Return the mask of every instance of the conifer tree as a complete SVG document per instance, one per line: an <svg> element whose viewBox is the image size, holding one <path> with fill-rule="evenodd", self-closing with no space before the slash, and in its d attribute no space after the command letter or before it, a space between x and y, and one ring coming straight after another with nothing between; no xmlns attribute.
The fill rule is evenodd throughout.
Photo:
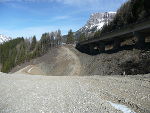
<svg viewBox="0 0 150 113"><path fill-rule="evenodd" d="M79 38L78 41L80 42L86 40L86 38L85 33L82 33Z"/></svg>
<svg viewBox="0 0 150 113"><path fill-rule="evenodd" d="M69 30L67 37L67 44L73 44L74 42L74 38L72 30Z"/></svg>
<svg viewBox="0 0 150 113"><path fill-rule="evenodd" d="M30 48L31 51L35 49L37 41L36 40L36 36L33 36Z"/></svg>

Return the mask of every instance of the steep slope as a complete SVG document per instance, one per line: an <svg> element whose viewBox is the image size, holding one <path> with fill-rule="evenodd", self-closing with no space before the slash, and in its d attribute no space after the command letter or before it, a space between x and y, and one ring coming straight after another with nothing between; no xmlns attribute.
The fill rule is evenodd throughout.
<svg viewBox="0 0 150 113"><path fill-rule="evenodd" d="M43 56L36 59L31 60L31 61L21 65L20 67L18 64L18 66L14 68L11 72L13 72L18 71L15 73L25 73L35 75L44 75L61 76L65 76L69 75L70 76L75 75L79 75L80 73L80 69L81 67L80 62L78 58L75 53L70 50L67 46L61 46L63 47L55 48L51 49L47 54L43 55Z"/></svg>
<svg viewBox="0 0 150 113"><path fill-rule="evenodd" d="M116 53L110 54L105 53L94 56L91 56L80 52L73 47L75 46L68 45L67 46L63 46L56 48L51 49L48 53L42 56L25 63L17 66L11 71L12 73L18 71L20 72L19 70L22 69L21 72L31 74L36 75L38 74L43 75L64 76L78 75L82 76L87 75L112 75L135 74L133 75L139 74L143 74L150 73L150 61L149 57L150 55L150 51L139 50L135 49L131 50L126 50L120 51Z"/></svg>
<svg viewBox="0 0 150 113"><path fill-rule="evenodd" d="M0 34L0 44L1 44L10 40L12 39L9 37L3 36L5 35Z"/></svg>

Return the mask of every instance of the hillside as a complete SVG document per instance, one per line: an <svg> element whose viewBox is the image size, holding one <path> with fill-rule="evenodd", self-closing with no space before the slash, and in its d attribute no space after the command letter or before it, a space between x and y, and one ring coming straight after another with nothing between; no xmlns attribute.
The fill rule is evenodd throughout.
<svg viewBox="0 0 150 113"><path fill-rule="evenodd" d="M54 47L58 47L56 46L61 45L62 41L61 32L59 29L58 31L46 33L43 33L40 40L38 42L35 35L29 39L23 37L19 37L15 39L10 40L2 44L0 44L0 69L1 71L6 73L10 72L11 69L17 65L18 65L31 60L39 56L41 56L47 53L48 49Z"/></svg>
<svg viewBox="0 0 150 113"><path fill-rule="evenodd" d="M26 72L30 74L41 74L45 75L60 76L66 76L79 75L80 71L80 62L78 58L74 52L70 51L71 50L67 47L63 46L62 47L54 48L50 49L49 52L42 56L32 60L23 64L19 65L12 70L11 73L13 72L20 73L26 73ZM40 73L37 73L37 70L40 70ZM17 70L21 69L20 71ZM23 67L25 69L22 69ZM28 66L30 67L25 67Z"/></svg>
<svg viewBox="0 0 150 113"><path fill-rule="evenodd" d="M37 67L46 75L56 75L60 76L67 75L83 75L81 76L88 75L119 75L128 74L126 75L132 74L136 75L137 74L143 74L150 73L150 58L149 60L150 52L149 50L140 50L136 49L130 50L124 50L113 54L105 53L93 56L88 55L80 52L73 47L75 46L68 45L49 50L49 52L41 57L39 57L23 64L19 65L12 70L11 72L15 72L29 65L35 65L30 67Z"/></svg>

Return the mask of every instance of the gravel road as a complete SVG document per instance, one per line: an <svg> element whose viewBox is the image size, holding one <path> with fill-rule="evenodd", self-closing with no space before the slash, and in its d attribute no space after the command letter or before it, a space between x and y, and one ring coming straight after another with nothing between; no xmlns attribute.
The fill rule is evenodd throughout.
<svg viewBox="0 0 150 113"><path fill-rule="evenodd" d="M117 101L117 100L126 98L124 104L137 112L141 112L145 113L150 111L149 107L150 103L149 92L149 86L150 88L149 82L142 82L141 80L137 80L133 78L123 77L91 76L92 77L86 76L82 77L76 76L42 76L38 75L32 76L33 75L15 74L6 74L0 73L0 113L123 113L117 110L113 107L112 108L111 104L107 101L118 102L122 103L122 101ZM134 83L129 85L132 80ZM130 107L128 103L130 102L131 106ZM136 105L136 107L133 106Z"/></svg>
<svg viewBox="0 0 150 113"><path fill-rule="evenodd" d="M41 76L19 75L9 75L1 74L0 77L0 108L0 112L3 113L74 113L103 113L108 111L110 113L120 113L122 112L116 110L108 103L100 98L99 95L93 92L87 91L90 87L90 84L84 85L84 83L81 79L80 77L51 77Z"/></svg>

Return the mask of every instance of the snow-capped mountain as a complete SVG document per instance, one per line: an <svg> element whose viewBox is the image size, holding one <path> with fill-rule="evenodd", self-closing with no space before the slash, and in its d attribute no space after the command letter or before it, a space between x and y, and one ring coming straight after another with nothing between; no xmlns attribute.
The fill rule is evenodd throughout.
<svg viewBox="0 0 150 113"><path fill-rule="evenodd" d="M8 41L12 39L9 37L3 36L5 35L0 34L0 44Z"/></svg>
<svg viewBox="0 0 150 113"><path fill-rule="evenodd" d="M107 12L103 13L95 13L91 15L89 19L85 25L86 26L84 26L76 32L78 34L85 33L88 34L86 33L91 33L96 32L96 31L101 29L102 28L104 24L108 24L109 22L113 20L113 19L116 14L116 12Z"/></svg>

